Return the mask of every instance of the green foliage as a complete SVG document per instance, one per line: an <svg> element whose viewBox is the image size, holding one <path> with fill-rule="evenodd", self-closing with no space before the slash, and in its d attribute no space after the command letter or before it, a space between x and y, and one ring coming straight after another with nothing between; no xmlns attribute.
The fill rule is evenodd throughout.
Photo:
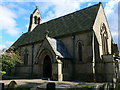
<svg viewBox="0 0 120 90"><path fill-rule="evenodd" d="M15 67L16 64L21 62L19 52L15 51L17 52L8 52L10 53L5 52L2 54L0 54L0 67L2 67L2 71L5 71L11 69L9 68Z"/></svg>
<svg viewBox="0 0 120 90"><path fill-rule="evenodd" d="M85 88L85 90L93 87L93 85L87 85L83 86L74 88L67 89L70 90L82 90L80 89L84 90Z"/></svg>
<svg viewBox="0 0 120 90"><path fill-rule="evenodd" d="M0 74L4 74L3 75L7 73L4 71L0 71Z"/></svg>
<svg viewBox="0 0 120 90"><path fill-rule="evenodd" d="M116 90L120 90L120 85L118 85Z"/></svg>
<svg viewBox="0 0 120 90"><path fill-rule="evenodd" d="M34 87L26 86L19 86L13 89L14 90L29 90ZM11 89L5 88L4 90L13 90Z"/></svg>
<svg viewBox="0 0 120 90"><path fill-rule="evenodd" d="M23 89L21 90L25 89L23 90L29 90L33 87L25 86L19 86L15 89L18 90Z"/></svg>

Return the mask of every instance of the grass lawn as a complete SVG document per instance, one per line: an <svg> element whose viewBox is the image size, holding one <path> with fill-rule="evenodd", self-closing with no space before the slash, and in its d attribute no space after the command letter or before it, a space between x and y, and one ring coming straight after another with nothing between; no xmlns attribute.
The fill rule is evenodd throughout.
<svg viewBox="0 0 120 90"><path fill-rule="evenodd" d="M25 86L19 86L15 89L22 90L28 90L32 88L33 87Z"/></svg>
<svg viewBox="0 0 120 90"><path fill-rule="evenodd" d="M15 88L12 90L29 90L34 87L24 86L19 86ZM3 90L11 90L13 89L8 89L6 88Z"/></svg>
<svg viewBox="0 0 120 90"><path fill-rule="evenodd" d="M90 88L94 86L92 85L86 85L84 86L75 88L71 88L68 90L78 90L82 89L83 90L84 89L85 90Z"/></svg>

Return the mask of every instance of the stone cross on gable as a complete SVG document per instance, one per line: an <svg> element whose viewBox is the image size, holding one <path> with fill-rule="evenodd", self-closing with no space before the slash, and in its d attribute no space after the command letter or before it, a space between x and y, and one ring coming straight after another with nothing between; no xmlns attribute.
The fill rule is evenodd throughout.
<svg viewBox="0 0 120 90"><path fill-rule="evenodd" d="M38 6L36 6L36 9L38 9Z"/></svg>

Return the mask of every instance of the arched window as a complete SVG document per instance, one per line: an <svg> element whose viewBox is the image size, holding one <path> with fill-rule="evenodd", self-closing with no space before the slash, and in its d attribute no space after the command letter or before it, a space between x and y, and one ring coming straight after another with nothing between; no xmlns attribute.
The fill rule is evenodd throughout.
<svg viewBox="0 0 120 90"><path fill-rule="evenodd" d="M36 25L38 21L37 20L37 16L35 16L34 18L34 22Z"/></svg>
<svg viewBox="0 0 120 90"><path fill-rule="evenodd" d="M27 65L28 63L28 50L26 49L24 53L24 64Z"/></svg>
<svg viewBox="0 0 120 90"><path fill-rule="evenodd" d="M40 24L40 18L38 18L38 24Z"/></svg>
<svg viewBox="0 0 120 90"><path fill-rule="evenodd" d="M80 41L78 44L78 55L79 61L82 61L82 45Z"/></svg>
<svg viewBox="0 0 120 90"><path fill-rule="evenodd" d="M102 45L103 55L109 54L108 53L108 40L107 42L108 36L105 24L103 22L100 29L101 31L101 35Z"/></svg>

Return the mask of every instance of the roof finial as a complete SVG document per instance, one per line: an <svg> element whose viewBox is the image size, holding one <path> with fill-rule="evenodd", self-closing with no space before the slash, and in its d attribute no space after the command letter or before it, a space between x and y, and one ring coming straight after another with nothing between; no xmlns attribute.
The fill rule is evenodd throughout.
<svg viewBox="0 0 120 90"><path fill-rule="evenodd" d="M99 4L102 4L102 2L99 2Z"/></svg>
<svg viewBox="0 0 120 90"><path fill-rule="evenodd" d="M49 31L47 29L45 33L46 39L48 37Z"/></svg>

